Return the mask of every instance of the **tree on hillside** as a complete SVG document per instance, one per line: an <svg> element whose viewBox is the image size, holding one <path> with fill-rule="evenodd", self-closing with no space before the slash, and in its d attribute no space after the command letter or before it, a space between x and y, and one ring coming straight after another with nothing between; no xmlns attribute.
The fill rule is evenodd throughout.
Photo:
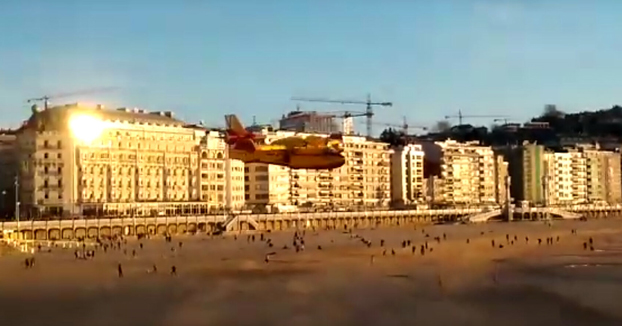
<svg viewBox="0 0 622 326"><path fill-rule="evenodd" d="M440 120L442 121L438 121L433 129L436 132L446 132L450 130L451 128L451 124L446 120Z"/></svg>
<svg viewBox="0 0 622 326"><path fill-rule="evenodd" d="M545 105L544 110L543 117L562 118L566 115L562 111L558 110L557 106L553 104L547 104L549 105Z"/></svg>
<svg viewBox="0 0 622 326"><path fill-rule="evenodd" d="M392 128L388 128L383 131L380 135L380 140L384 142L388 143L393 147L404 146L406 143L406 135L401 131L396 130Z"/></svg>

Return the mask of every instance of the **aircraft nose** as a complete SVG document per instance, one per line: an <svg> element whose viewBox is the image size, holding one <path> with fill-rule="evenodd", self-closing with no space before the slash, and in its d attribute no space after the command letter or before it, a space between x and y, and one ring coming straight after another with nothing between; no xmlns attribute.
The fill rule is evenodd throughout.
<svg viewBox="0 0 622 326"><path fill-rule="evenodd" d="M336 156L334 160L333 160L335 168L336 167L340 167L344 165L345 163L345 157L344 157L340 155Z"/></svg>

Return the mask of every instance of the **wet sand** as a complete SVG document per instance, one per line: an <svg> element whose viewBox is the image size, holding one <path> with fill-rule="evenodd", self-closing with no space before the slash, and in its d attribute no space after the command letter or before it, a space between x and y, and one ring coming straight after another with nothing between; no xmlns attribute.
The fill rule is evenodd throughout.
<svg viewBox="0 0 622 326"><path fill-rule="evenodd" d="M144 249L140 249L137 240L128 240L126 256L122 250L104 252L100 249L93 260L75 260L73 249L55 249L50 253L36 254L36 267L26 270L23 265L24 254L9 253L0 258L0 321L10 321L9 325L400 325L622 325L622 310L618 309L622 300L622 220L596 220L587 222L571 221L555 222L550 227L541 222L494 223L479 225L457 225L356 230L349 234L338 231L306 231L304 252L296 253L292 246L292 232L266 233L275 245L271 248L256 235L256 242L247 242L246 234L238 237L180 236L167 243L161 238L142 241ZM402 248L402 240L409 240L418 247L414 255L410 247ZM589 236L594 240L594 251L582 249ZM117 277L117 265L120 261L125 277ZM426 240L429 247L423 257L419 250ZM370 249L355 234L373 242ZM264 262L265 254L275 251L269 263ZM178 276L170 276L170 267L177 266ZM506 240L506 234L518 239L513 245ZM158 269L157 273L147 273L154 263ZM545 237L553 237L553 245L546 245ZM384 248L379 247L381 238L385 240ZM578 235L571 234L571 229L578 229ZM441 237L440 244L432 238Z"/></svg>

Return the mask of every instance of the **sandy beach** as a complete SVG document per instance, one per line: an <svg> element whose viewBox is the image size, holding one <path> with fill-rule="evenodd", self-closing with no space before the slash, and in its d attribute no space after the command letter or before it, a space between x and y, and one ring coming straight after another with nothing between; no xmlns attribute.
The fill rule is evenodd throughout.
<svg viewBox="0 0 622 326"><path fill-rule="evenodd" d="M305 250L297 253L293 248L293 232L264 233L273 244L272 248L257 234L254 242L245 235L212 237L208 235L176 236L169 244L161 237L144 240L128 239L120 250L97 251L95 258L86 260L75 259L75 249L53 248L50 253L36 253L36 265L28 270L23 266L26 255L4 250L0 262L0 321L5 325L413 325L622 325L622 277L622 220L607 219L588 221L555 221L550 225L540 222L494 223L475 225L412 226L399 228L320 231L305 230ZM583 248L592 237L594 250ZM117 268L120 262L124 276L119 278ZM177 268L177 276L170 275L172 265ZM274 251L267 263L265 256ZM403 240L412 244L403 248ZM552 238L552 244L547 244L546 237ZM150 272L154 264L158 273ZM371 241L369 248L362 240Z"/></svg>

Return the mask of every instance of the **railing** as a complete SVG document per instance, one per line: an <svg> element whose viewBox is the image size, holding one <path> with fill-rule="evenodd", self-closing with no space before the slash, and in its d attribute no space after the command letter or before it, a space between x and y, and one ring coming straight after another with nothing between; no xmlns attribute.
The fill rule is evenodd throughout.
<svg viewBox="0 0 622 326"><path fill-rule="evenodd" d="M481 208L465 208L463 209L432 209L396 210L349 212L284 213L266 214L238 214L234 216L241 221L257 221L255 222L285 220L306 219L310 220L317 219L379 218L404 217L449 216L475 216L479 213L478 221L487 217L491 218L498 214L498 209L493 210ZM142 225L166 225L175 223L179 224L184 223L231 223L233 219L228 220L222 215L188 215L184 216L130 217L64 219L58 220L31 220L19 222L19 228L23 230L29 230L55 228L104 227ZM551 213L559 215L557 211L565 211L567 216L577 217L581 212L588 211L602 212L615 211L622 211L622 205L605 206L585 205L576 205L571 207L547 208L519 208L513 208L514 213ZM18 230L18 222L11 221L9 222L0 222L0 230Z"/></svg>
<svg viewBox="0 0 622 326"><path fill-rule="evenodd" d="M108 218L48 220L36 220L22 221L19 223L20 229L44 229L57 227L61 228L70 227L120 226L147 224L195 223L209 223L228 222L224 215L196 215L194 216L146 217L124 217ZM239 214L235 216L241 220L268 221L300 219L338 219L359 218L363 217L368 218L403 217L457 215L470 215L482 212L481 208L471 208L469 209L448 209L381 211L349 212L297 213L299 212L268 214ZM17 230L17 222L13 221L11 222L0 222L0 230Z"/></svg>

